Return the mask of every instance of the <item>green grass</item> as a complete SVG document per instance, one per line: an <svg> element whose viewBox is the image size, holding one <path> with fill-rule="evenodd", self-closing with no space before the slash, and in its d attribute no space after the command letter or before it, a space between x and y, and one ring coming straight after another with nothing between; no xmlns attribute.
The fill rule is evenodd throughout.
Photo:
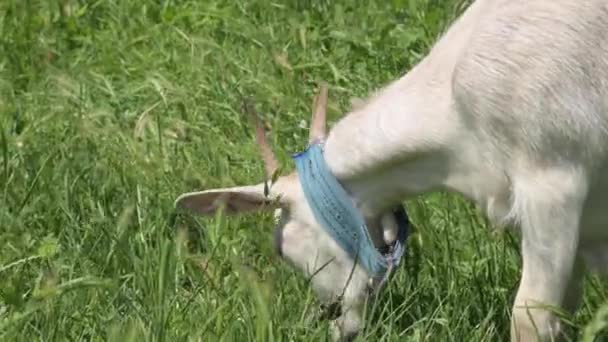
<svg viewBox="0 0 608 342"><path fill-rule="evenodd" d="M316 321L316 303L304 277L294 272L273 253L271 241L272 215L209 219L175 214L172 202L181 192L261 181L263 173L249 125L240 110L239 93L251 94L272 131L272 141L286 169L292 169L288 154L303 149L308 131L300 123L309 119L311 101L319 80L330 83L330 124L341 118L352 96L362 97L408 70L421 57L464 6L463 1L333 1L237 2L181 0L2 0L0 8L0 341L143 341L221 340L298 341L325 340L329 337L328 323ZM467 201L444 194L433 194L407 204L415 226L406 260L375 309L368 310L369 323L362 336L371 340L494 341L507 339L509 311L517 284L520 263L516 236L494 233ZM584 305L571 322L571 336L592 336L606 327L607 285L598 278L588 277Z"/></svg>

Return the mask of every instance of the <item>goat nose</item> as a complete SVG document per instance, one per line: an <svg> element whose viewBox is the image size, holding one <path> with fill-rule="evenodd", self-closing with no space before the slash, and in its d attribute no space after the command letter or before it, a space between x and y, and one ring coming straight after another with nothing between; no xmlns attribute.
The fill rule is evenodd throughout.
<svg viewBox="0 0 608 342"><path fill-rule="evenodd" d="M281 227L276 227L274 231L274 244L275 250L278 255L282 257L283 255L282 251L283 237L283 228Z"/></svg>

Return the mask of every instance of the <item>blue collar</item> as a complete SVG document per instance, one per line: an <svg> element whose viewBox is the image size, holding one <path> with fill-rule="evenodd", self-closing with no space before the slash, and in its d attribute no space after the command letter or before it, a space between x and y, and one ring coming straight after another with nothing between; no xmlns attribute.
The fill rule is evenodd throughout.
<svg viewBox="0 0 608 342"><path fill-rule="evenodd" d="M405 243L408 233L409 219L403 207L399 206L394 212L395 217L398 224L398 235L396 241L387 254L382 254L374 245L362 216L354 205L352 200L336 178L332 174L327 165L323 156L323 150L320 144L316 143L308 146L305 151L293 155L304 193L316 219L330 236L355 260L357 260L372 277L384 281L388 276L394 267L398 265L405 249Z"/></svg>

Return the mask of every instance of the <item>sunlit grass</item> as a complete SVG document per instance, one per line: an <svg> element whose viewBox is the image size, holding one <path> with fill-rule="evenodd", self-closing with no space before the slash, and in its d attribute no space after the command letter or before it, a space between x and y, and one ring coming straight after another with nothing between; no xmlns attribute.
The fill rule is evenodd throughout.
<svg viewBox="0 0 608 342"><path fill-rule="evenodd" d="M331 125L348 109L350 97L362 97L408 70L421 58L463 5L436 0L359 2L337 1L256 2L117 0L80 1L3 0L0 9L0 341L57 340L168 341L191 340L323 340L329 337L328 323L316 320L316 302L303 277L295 273L274 254L271 243L271 215L208 219L174 214L173 201L180 193L197 189L257 182L264 177L249 126L241 111L239 94L251 95L272 131L271 138L285 169L292 169L288 156L304 147L312 97L320 80L330 83L329 121ZM372 340L503 341L508 335L509 310L517 285L520 260L515 236L495 233L468 203L454 196L434 194L406 204L416 227L410 239L406 260L377 305L367 313L370 321L362 337ZM605 311L597 311L608 300L605 282L590 277L583 308L572 320L573 337L585 330L590 336L605 328Z"/></svg>

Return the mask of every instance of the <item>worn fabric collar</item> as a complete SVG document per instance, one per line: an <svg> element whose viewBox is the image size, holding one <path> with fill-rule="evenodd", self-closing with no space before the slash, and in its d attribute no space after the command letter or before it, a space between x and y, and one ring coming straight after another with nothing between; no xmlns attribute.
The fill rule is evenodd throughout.
<svg viewBox="0 0 608 342"><path fill-rule="evenodd" d="M370 276L384 282L394 267L398 265L405 250L405 242L408 234L409 220L404 208L400 205L394 212L395 217L398 224L398 234L397 239L393 246L389 246L389 251L385 254L381 253L375 246L370 236L364 219L350 197L329 169L323 156L323 147L319 142L308 146L305 151L293 155L301 184L308 202L316 219L326 231L338 244L342 248L368 272Z"/></svg>

